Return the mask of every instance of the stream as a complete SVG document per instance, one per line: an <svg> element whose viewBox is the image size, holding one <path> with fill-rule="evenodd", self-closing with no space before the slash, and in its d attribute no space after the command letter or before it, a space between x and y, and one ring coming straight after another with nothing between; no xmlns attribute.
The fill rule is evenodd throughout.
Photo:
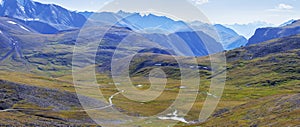
<svg viewBox="0 0 300 127"><path fill-rule="evenodd" d="M167 116L162 117L158 117L159 119L164 120L172 120L179 121L185 123L191 123L187 121L183 118L185 117L180 117L178 116L178 112L176 109L172 114L168 114Z"/></svg>

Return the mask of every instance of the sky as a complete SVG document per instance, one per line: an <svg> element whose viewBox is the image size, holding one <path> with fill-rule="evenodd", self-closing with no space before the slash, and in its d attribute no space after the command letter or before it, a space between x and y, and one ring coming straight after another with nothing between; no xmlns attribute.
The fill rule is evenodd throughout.
<svg viewBox="0 0 300 127"><path fill-rule="evenodd" d="M300 19L300 0L187 0L120 0L54 0L33 0L43 3L47 3L56 4L73 11L115 11L122 10L130 12L149 12L154 13L158 15L165 15L172 18L177 19L188 21L201 20L208 21L212 23L229 24L245 24L258 21L262 21L273 24L278 25L283 23L291 19Z"/></svg>

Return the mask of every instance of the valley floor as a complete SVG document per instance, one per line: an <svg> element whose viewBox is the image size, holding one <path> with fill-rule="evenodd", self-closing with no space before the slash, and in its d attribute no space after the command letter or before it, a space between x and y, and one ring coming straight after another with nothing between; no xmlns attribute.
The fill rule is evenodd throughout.
<svg viewBox="0 0 300 127"><path fill-rule="evenodd" d="M0 80L1 86L0 120L1 126L11 125L42 126L47 126L51 125L60 126L97 126L83 110L78 100L73 86L71 82L71 76L67 76L58 78L48 78L36 75L12 72L8 75L8 72L1 72ZM187 124L180 122L176 126L236 126L234 125L246 126L250 125L255 126L294 126L299 125L300 98L299 89L300 80L295 80L288 83L295 85L281 84L280 86L266 87L258 87L254 88L245 86L239 87L228 85L225 89L224 94L214 114L205 123L199 124ZM173 100L180 86L176 82L176 80L170 79L172 83L166 87L171 90L166 91L165 95L151 103L143 104L132 102L129 103L123 96L117 94L115 89L111 83L111 79L104 75L98 75L102 80L101 89L108 102L113 102L114 106L128 114L141 117L150 115L159 112L169 106L169 101ZM192 109L185 120L193 120L197 119L204 98L208 95L204 92L200 92L199 96ZM156 119L148 120L143 122L126 124L131 127L137 125L144 126L150 126L148 121L153 121L162 122L159 125L167 126L169 122L174 122L167 120L163 122ZM10 74L27 80L23 80L16 78L9 78ZM137 84L147 84L139 78ZM94 95L88 95L92 101ZM206 85L201 88L205 89ZM5 73L8 77L4 76Z"/></svg>

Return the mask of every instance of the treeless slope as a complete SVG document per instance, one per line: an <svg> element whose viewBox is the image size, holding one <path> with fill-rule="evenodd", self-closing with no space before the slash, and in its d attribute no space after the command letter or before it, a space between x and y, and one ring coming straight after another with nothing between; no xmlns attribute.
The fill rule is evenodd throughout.
<svg viewBox="0 0 300 127"><path fill-rule="evenodd" d="M200 125L209 126L254 126L252 127L259 126L295 126L300 125L300 116L298 115L300 112L300 94L289 94L285 95L270 96L251 101L245 104L238 106L227 112L216 115L206 122Z"/></svg>

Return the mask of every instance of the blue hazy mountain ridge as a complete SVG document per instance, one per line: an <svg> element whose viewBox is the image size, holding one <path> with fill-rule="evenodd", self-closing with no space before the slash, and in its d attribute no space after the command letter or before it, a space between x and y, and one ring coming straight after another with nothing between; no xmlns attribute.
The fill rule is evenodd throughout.
<svg viewBox="0 0 300 127"><path fill-rule="evenodd" d="M239 34L243 36L248 39L254 35L256 29L264 27L274 27L275 25L268 23L260 21L255 22L246 24L237 24L239 23L231 24L226 24L225 26L229 28L234 30L235 31Z"/></svg>
<svg viewBox="0 0 300 127"><path fill-rule="evenodd" d="M89 20L101 22L100 24L105 25L103 24L110 25L115 25L123 27L127 27L137 32L142 33L149 33L170 34L178 32L186 32L201 31L208 35L212 37L223 45L224 49L229 50L243 46L247 43L247 39L240 35L239 35L234 31L220 24L213 25L205 23L198 21L192 22L176 21L172 19L165 16L158 16L153 14L143 15L139 13L132 13L121 11L116 13L110 12L102 12L98 13L88 12L79 12L83 15ZM153 39L156 40L158 39Z"/></svg>
<svg viewBox="0 0 300 127"><path fill-rule="evenodd" d="M157 43L163 47L168 48L166 49L171 49L175 50L175 52L182 56L205 56L223 51L224 50L222 45L213 38L205 33L200 31L187 31L185 32L176 32L171 34L165 35L167 34L161 34L153 33L143 34L143 36L153 42Z"/></svg>
<svg viewBox="0 0 300 127"><path fill-rule="evenodd" d="M86 17L89 21L93 22L97 25L102 26L108 25L106 26L112 26L127 27L134 30L139 30L143 28L139 28L135 25L131 23L125 19L121 16L115 13L111 12L103 12L99 13L89 12L79 12L79 14L81 14Z"/></svg>
<svg viewBox="0 0 300 127"><path fill-rule="evenodd" d="M71 57L72 55L72 46L76 43L80 45L90 45L90 43L96 43L102 35L95 31L105 31L105 27L90 26L82 30L86 31L78 39L77 37L79 30L60 32L56 34L41 34L25 24L21 20L8 17L0 17L0 49L1 63L1 67L8 69L18 69L18 67L24 68L25 65L40 70L47 70L48 68L42 68L48 64L55 69L49 68L50 71L54 71L60 68L55 67L59 67L67 68L66 65L70 65L72 61ZM215 53L223 51L221 44L217 42L209 36L200 32L181 32L170 34L171 35L156 34L163 37L159 39L162 43L158 41L150 41L151 37L157 38L157 36L142 37L142 35L149 35L144 33L138 33L124 27L112 27L106 34L103 39L103 44L98 48L102 49L96 54L101 54L97 59L99 63L106 62L110 60L120 42L123 42L126 35L132 35L124 41L129 45L128 48L122 48L122 55L137 49L145 52L154 52L158 54L165 54L170 49L174 49L174 48L167 48L166 44L176 45L174 46L176 51L181 53L180 56L206 56L210 53ZM210 52L206 50L204 42L206 42L213 48ZM179 38L183 38L187 47L183 48L184 46L177 44L181 42ZM15 63L20 66L11 66L11 63ZM157 49L153 49L153 47L158 47ZM197 37L201 35L201 39ZM201 41L206 38L206 41ZM104 64L108 66L111 64ZM188 50L185 48L191 48Z"/></svg>
<svg viewBox="0 0 300 127"><path fill-rule="evenodd" d="M82 15L75 12L72 12L64 8L57 5L51 4L44 4L37 2L36 2L29 0L2 0L0 7L0 16L6 16L16 18L25 21L30 25L34 26L39 25L37 26L42 25L43 27L47 27L45 31L41 31L41 33L52 33L46 30L50 29L54 31L56 30L54 30L45 24L46 23L58 30L63 30L71 28L78 28L82 26L86 21L86 18Z"/></svg>
<svg viewBox="0 0 300 127"><path fill-rule="evenodd" d="M195 22L190 22L189 25L193 30L198 31L202 31L207 34L214 38L223 45L223 46L225 50L229 50L237 48L243 46L245 46L247 42L248 42L246 38L240 35L233 30L220 24L216 24L212 25L205 23L204 23L197 21L193 21ZM184 30L184 29L180 31L190 31L188 30Z"/></svg>
<svg viewBox="0 0 300 127"><path fill-rule="evenodd" d="M244 46L246 45L248 41L245 37L238 34L233 30L222 25L218 24L217 24L215 25L214 25L217 30L219 37L220 35L220 40L224 47L224 49L229 50L231 50L239 47Z"/></svg>
<svg viewBox="0 0 300 127"><path fill-rule="evenodd" d="M273 25L263 22L257 22L243 25L237 24L224 26L220 24L211 25L197 21L193 22L176 21L165 16L159 16L152 14L142 15L139 13L131 13L120 11L116 13L110 12L92 13L94 12L81 12L79 13L70 11L62 7L52 4L44 4L28 0L2 0L0 4L0 16L4 16L18 19L25 25L35 31L44 34L52 34L71 29L78 29L84 25L87 20L94 22L94 24L105 26L106 25L113 25L127 28L140 33L149 34L153 33L170 35L179 32L183 33L185 32L190 34L194 32L201 32L209 36L222 44L225 50L231 50L245 45L247 41L242 35L252 35L251 31L262 26L271 26ZM280 29L278 28L274 28L270 31L275 31L275 33L270 32L267 28L261 28L256 31L257 33L247 42L250 44L262 42L270 39L283 37L291 35L297 34L297 28L289 28L277 34L275 29ZM296 21L292 20L282 24L282 27L288 27ZM194 43L200 40L191 40L187 43ZM205 48L196 46L195 48ZM151 39L155 41L159 39ZM263 32L267 30L267 33ZM258 36L264 36L262 37L256 37Z"/></svg>
<svg viewBox="0 0 300 127"><path fill-rule="evenodd" d="M207 31L199 29L191 29L190 24L183 21L176 21L172 19L165 16L158 16L153 14L143 15L136 13L130 13L122 11L116 13L108 12L95 13L87 12L76 13L78 12L72 12L62 7L52 4L44 4L36 2L29 0L2 0L0 7L0 16L5 16L14 18L18 19L31 28L40 33L45 34L54 34L61 31L72 29L77 29L83 26L87 20L93 21L95 24L104 26L105 25L113 25L123 27L127 27L137 32L142 33L151 33L170 34L178 32L182 32L201 31L209 35L219 42L223 44L225 50L232 49L239 47L243 44L245 40L236 34L232 34L226 31L218 31L221 39L219 40L217 36L210 35ZM225 29L218 29L216 30L227 30ZM208 23L206 27L210 27Z"/></svg>
<svg viewBox="0 0 300 127"><path fill-rule="evenodd" d="M72 12L62 7L51 4L43 4L38 2L34 2L30 0L3 0L0 5L0 15L18 19L27 26L36 31L43 34L54 34L60 31L82 27L88 19L98 25L113 25L128 28L139 33L147 34L151 34L153 33L170 35L176 33L181 33L185 32L190 34L194 32L201 32L211 37L222 44L225 50L231 50L246 45L247 41L246 38L238 34L244 32L236 32L229 27L234 27L236 29L241 29L247 31L254 29L260 26L265 26L272 25L262 22L257 22L244 25L235 24L228 27L220 24L211 25L197 21L193 22L176 21L165 16L159 16L152 14L143 15L139 13L132 13L121 11L116 13L110 12L102 12L98 13L88 12ZM249 40L249 44L253 43L257 43L271 39L280 37L284 37L289 35L293 35L293 33L287 34L285 31L283 34L275 37L262 37L261 40L255 38L256 35ZM283 26L287 26L296 21L292 20L291 21L284 23ZM193 43L199 40L191 40L186 43ZM261 31L262 28L257 30L257 32ZM195 48L204 48L196 46ZM155 41L159 39L151 39Z"/></svg>
<svg viewBox="0 0 300 127"><path fill-rule="evenodd" d="M271 27L261 28L257 29L255 33L249 40L247 44L248 45L256 44L259 43L274 39L279 38L295 35L300 33L300 20L299 20L292 22L292 23L285 26L279 27Z"/></svg>
<svg viewBox="0 0 300 127"><path fill-rule="evenodd" d="M115 25L123 27L128 27L136 31L143 33L174 33L182 29L183 28L187 28L188 26L185 22L181 21L175 21L165 16L157 16L153 14L143 15L139 13L130 13L122 11L120 11L116 13L110 12L102 12L98 13L88 12L79 12L87 18L93 21L99 21L107 25Z"/></svg>
<svg viewBox="0 0 300 127"><path fill-rule="evenodd" d="M190 27L186 23L182 21L178 21L172 20L172 19L165 16L159 16L152 14L142 15L138 13L127 13L123 11L120 11L115 14L119 15L132 24L138 27L139 28L143 28L139 31L149 33L164 32L164 31L167 33L174 33L178 31L183 28L187 28Z"/></svg>
<svg viewBox="0 0 300 127"><path fill-rule="evenodd" d="M60 32L56 34L50 34L44 35L39 32L35 30L24 21L22 20L10 17L0 17L0 26L1 34L0 38L2 41L1 46L1 50L0 54L5 59L7 58L5 54L11 55L11 53L15 53L14 49L16 45L18 48L18 52L26 52L25 55L26 56L37 51L41 54L46 54L41 49L54 46L54 47L58 47L66 45L74 45L76 42L76 38L78 34L78 30ZM165 37L158 39L163 43L159 43L159 41L152 41L150 45L150 41L153 37L156 38L156 36L150 36L150 35L146 38L140 38L139 35L146 35L149 33L141 33L135 32L130 29L126 27L113 27L114 31L108 31L104 37L105 43L104 47L115 47L124 39L123 35L133 35L130 40L132 49L136 49L140 43L148 42L150 48L152 44L153 45L161 45L162 49L168 44L175 45L176 50L182 54L178 55L189 56L205 56L211 53L215 53L223 51L222 45L211 37L202 32L180 32L169 34L171 35L158 34L159 36L163 36ZM86 43L92 43L99 39L102 35L93 35L94 31L102 31L106 29L105 27L97 26L88 26L87 29L86 35L82 36L82 38L89 38L89 41ZM184 39L185 43L188 46L185 48L181 45L178 44L182 42L181 39ZM39 55L36 57L40 57L44 59L53 55ZM213 50L207 51L206 46L208 45L215 48ZM56 51L53 51L49 48L51 54L56 54ZM14 44L14 41L18 41L18 44ZM205 44L205 42L209 42L209 44ZM108 54L114 54L112 53L105 53ZM191 52L187 51L191 50ZM198 37L201 36L201 38Z"/></svg>

